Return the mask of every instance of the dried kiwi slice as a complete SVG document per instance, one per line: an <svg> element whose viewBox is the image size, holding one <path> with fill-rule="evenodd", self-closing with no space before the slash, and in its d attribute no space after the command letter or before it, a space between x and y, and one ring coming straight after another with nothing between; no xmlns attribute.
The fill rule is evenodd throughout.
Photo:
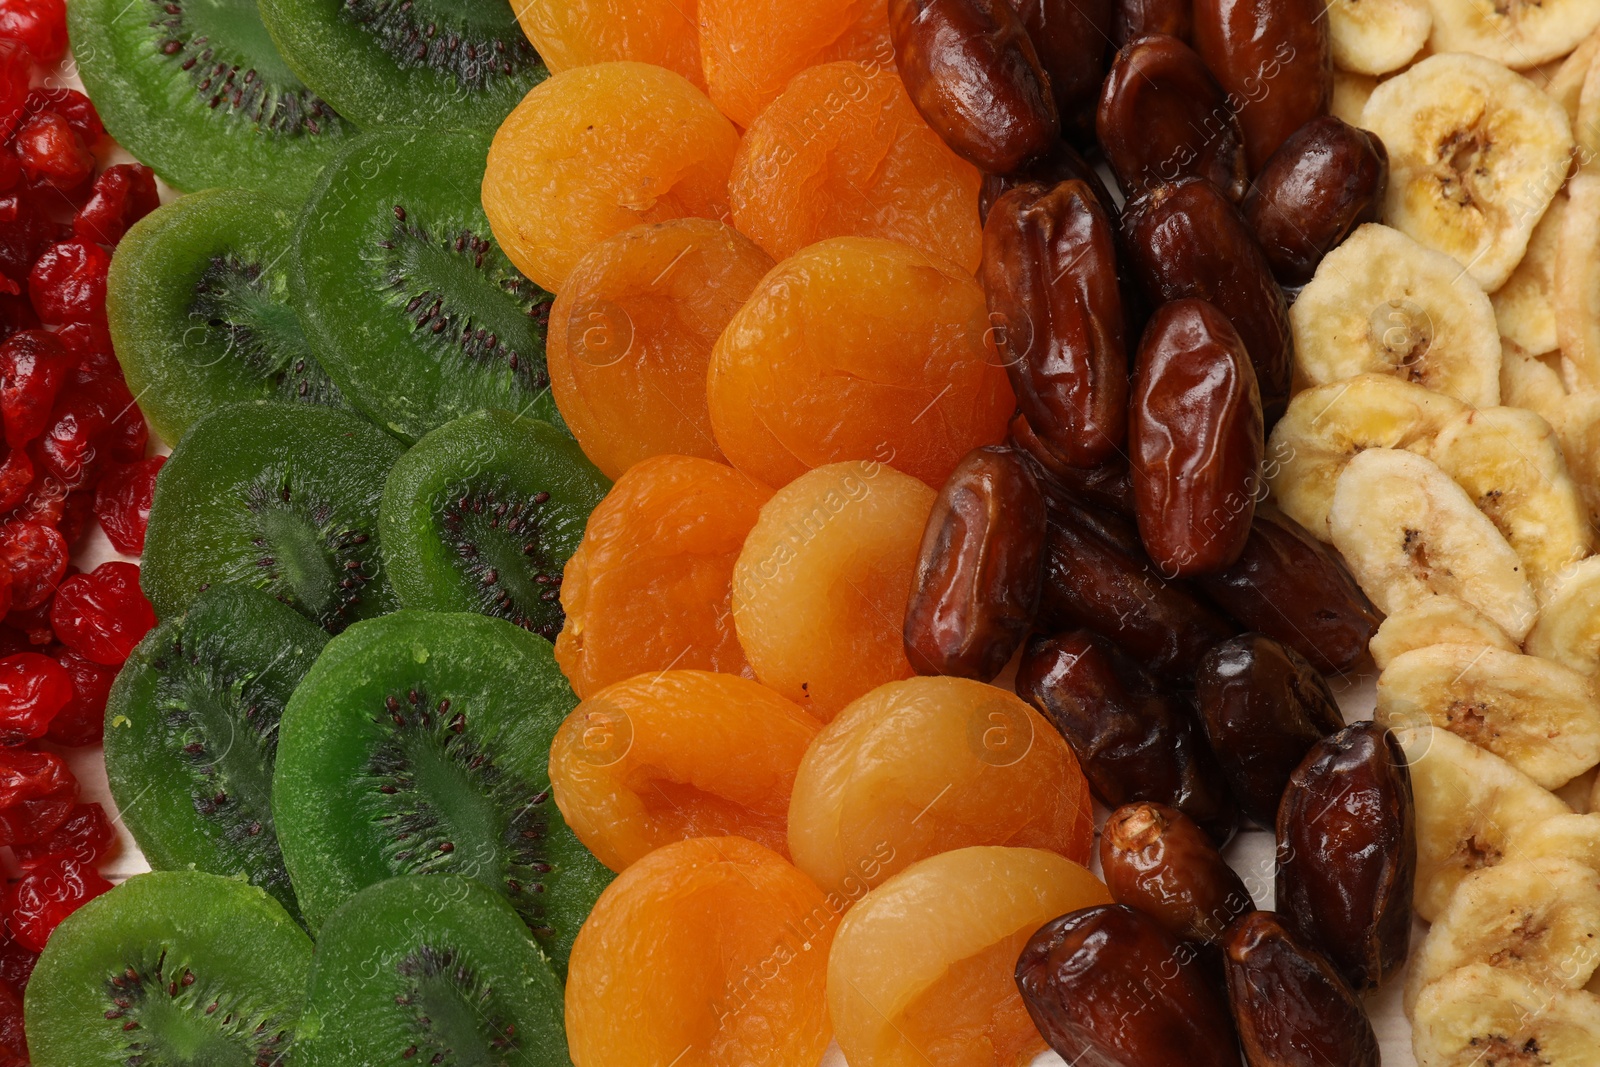
<svg viewBox="0 0 1600 1067"><path fill-rule="evenodd" d="M75 0L67 6L71 42L80 75L112 136L171 185L186 192L215 187L259 188L302 196L355 129L296 76L277 51L253 0Z"/></svg>
<svg viewBox="0 0 1600 1067"><path fill-rule="evenodd" d="M283 862L271 813L271 786L279 720L291 695L328 640L327 633L263 592L239 586L222 586L201 595L183 616L167 620L145 637L119 674L108 699L105 759L110 786L121 815L150 864L158 870L195 869L221 875L240 875L273 895L294 916L299 910Z"/></svg>
<svg viewBox="0 0 1600 1067"><path fill-rule="evenodd" d="M312 941L268 894L237 880L196 872L161 872L137 875L73 913L54 931L29 981L24 1002L33 1067L275 1067L285 1063L299 1019L312 952Z"/></svg>
<svg viewBox="0 0 1600 1067"><path fill-rule="evenodd" d="M565 619L558 597L563 567L581 540L589 514L609 490L610 483L572 440L542 421L487 410L460 418L429 433L395 464L386 483L379 524L386 567L401 602L408 607L449 611L471 611L502 618L554 641Z"/></svg>
<svg viewBox="0 0 1600 1067"><path fill-rule="evenodd" d="M107 308L113 340L130 385L152 425L166 441L177 442L197 418L226 403L269 398L337 405L343 403L337 389L315 360L288 295L289 254L300 205L262 192L218 189L193 194L158 209L132 228L118 247L108 279Z"/></svg>
<svg viewBox="0 0 1600 1067"><path fill-rule="evenodd" d="M305 917L316 929L336 907L365 887L401 874L454 873L469 876L504 895L562 971L576 931L610 876L567 828L549 795L548 752L555 730L577 702L555 663L550 643L500 620L474 614L405 611L357 624L331 641L293 696L282 719L273 801L283 852Z"/></svg>
<svg viewBox="0 0 1600 1067"><path fill-rule="evenodd" d="M301 315L316 354L352 403L398 435L413 441L439 425L477 410L497 408L550 421L558 420L546 370L544 339L552 297L518 273L492 238L478 195L489 138L466 134L374 133L360 139L327 170L305 209L296 237L294 275Z"/></svg>
<svg viewBox="0 0 1600 1067"><path fill-rule="evenodd" d="M333 913L321 929L312 966L300 1038L294 1049L294 1067L347 1067L370 1064L432 1063L570 1067L563 1023L563 992L550 964L514 911L499 896L471 879L448 875L397 877L363 890Z"/></svg>
<svg viewBox="0 0 1600 1067"><path fill-rule="evenodd" d="M492 132L532 87L548 76L548 70L520 28L510 3L498 0L260 0L261 16L291 66L344 114L362 126L416 129L479 128Z"/></svg>
<svg viewBox="0 0 1600 1067"><path fill-rule="evenodd" d="M383 614L397 606L379 556L377 518L384 479L403 449L395 440L354 414L331 408L260 401L222 407L199 421L178 445L158 478L150 515L141 583L161 620L183 613L198 595L214 586L238 584L265 590L333 633L355 620Z"/></svg>

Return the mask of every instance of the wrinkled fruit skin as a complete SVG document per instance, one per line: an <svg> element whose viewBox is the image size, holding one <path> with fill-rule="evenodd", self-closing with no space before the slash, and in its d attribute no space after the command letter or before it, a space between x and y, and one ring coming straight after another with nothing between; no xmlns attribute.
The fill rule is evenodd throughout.
<svg viewBox="0 0 1600 1067"><path fill-rule="evenodd" d="M1243 136L1222 89L1193 50L1176 37L1158 34L1139 38L1118 52L1100 94L1096 117L1097 136L1121 187L1131 197L1187 176L1206 178L1236 203L1244 197L1249 179L1244 155Z"/></svg>
<svg viewBox="0 0 1600 1067"><path fill-rule="evenodd" d="M71 700L74 692L72 678L55 660L39 653L23 652L0 660L0 744L15 743L40 737L46 733L52 720Z"/></svg>
<svg viewBox="0 0 1600 1067"><path fill-rule="evenodd" d="M4 420L5 442L10 448L19 449L45 432L58 395L67 383L77 362L55 335L43 330L28 329L14 333L0 345L0 417Z"/></svg>
<svg viewBox="0 0 1600 1067"><path fill-rule="evenodd" d="M98 245L79 240L59 242L43 253L31 269L28 280L29 299L42 322L53 325L104 320L107 275L110 264L110 255Z"/></svg>
<svg viewBox="0 0 1600 1067"><path fill-rule="evenodd" d="M36 952L42 951L52 932L69 915L89 900L109 891L113 886L93 868L67 856L59 855L27 872L22 879L12 886L7 897L7 927L19 945Z"/></svg>
<svg viewBox="0 0 1600 1067"><path fill-rule="evenodd" d="M90 197L73 219L74 237L114 247L130 227L160 205L153 171L139 163L113 165L96 177Z"/></svg>
<svg viewBox="0 0 1600 1067"><path fill-rule="evenodd" d="M908 660L921 673L952 675L989 681L1000 673L1030 629L1039 604L1047 515L1044 497L1026 460L1005 446L989 446L968 452L937 496L922 539L903 632Z"/></svg>
<svg viewBox="0 0 1600 1067"><path fill-rule="evenodd" d="M1236 562L1225 570L1197 580L1207 597L1248 628L1264 633L1300 653L1320 672L1340 673L1351 669L1366 655L1368 643L1383 619L1345 567L1343 561L1296 522L1271 505L1258 505L1244 550Z"/></svg>
<svg viewBox="0 0 1600 1067"><path fill-rule="evenodd" d="M1071 745L1095 794L1111 808L1137 801L1152 801L1176 808L1203 827L1219 845L1231 837L1235 827L1235 804L1191 710L1181 699L1159 688L1154 679L1103 637L1081 629L1054 638L1034 637L1028 644L1016 677L1016 692L1049 719Z"/></svg>
<svg viewBox="0 0 1600 1067"><path fill-rule="evenodd" d="M1187 577L1218 572L1236 561L1249 535L1259 486L1258 472L1265 446L1260 395L1245 346L1223 313L1203 300L1185 299L1162 305L1145 330L1136 364L1129 434L1136 520L1148 555L1164 577Z"/></svg>
<svg viewBox="0 0 1600 1067"><path fill-rule="evenodd" d="M1013 4L1028 32L1049 82L1064 135L1083 144L1093 138L1095 102L1107 67L1107 40L1112 20L1114 0L1016 0Z"/></svg>
<svg viewBox="0 0 1600 1067"><path fill-rule="evenodd" d="M61 758L55 754L15 748L0 748L0 844L9 845L28 844L37 841L56 830L68 819L78 799L78 784Z"/></svg>
<svg viewBox="0 0 1600 1067"><path fill-rule="evenodd" d="M1196 698L1208 740L1245 815L1267 829L1275 828L1279 803L1290 776L1313 745L1343 728L1344 722L1331 689L1319 673L1298 653L1262 634L1251 633L1215 645L1203 661L1196 678Z"/></svg>
<svg viewBox="0 0 1600 1067"><path fill-rule="evenodd" d="M1187 42L1191 41L1193 24L1193 0L1116 0L1110 32L1114 46L1120 49L1148 34L1165 34Z"/></svg>
<svg viewBox="0 0 1600 1067"><path fill-rule="evenodd" d="M1102 209L1114 221L1120 218L1120 207L1110 194L1096 169L1067 140L1060 140L1045 157L1031 163L1020 170L1006 175L985 174L982 178L979 200L980 222L986 222L993 205L1004 193L1023 184L1039 183L1051 188L1063 181L1078 180L1089 185Z"/></svg>
<svg viewBox="0 0 1600 1067"><path fill-rule="evenodd" d="M73 696L63 708L51 719L46 737L54 743L70 746L80 746L99 743L103 738L105 710L110 690L118 672L116 668L95 663L66 648L56 658L72 679Z"/></svg>
<svg viewBox="0 0 1600 1067"><path fill-rule="evenodd" d="M889 0L889 27L899 73L917 110L954 151L986 173L1005 174L1050 151L1061 131L1049 80L1024 24L1007 0Z"/></svg>
<svg viewBox="0 0 1600 1067"><path fill-rule="evenodd" d="M116 840L116 835L101 805L97 803L79 804L74 807L66 820L52 832L33 843L14 845L14 853L25 871L50 864L58 857L65 857L87 866L92 866L110 851Z"/></svg>
<svg viewBox="0 0 1600 1067"><path fill-rule="evenodd" d="M1292 370L1292 343L1286 301L1254 236L1237 208L1209 182L1192 178L1158 188L1127 206L1122 218L1123 245L1133 272L1154 304L1193 296L1210 302L1225 314L1244 342L1256 373L1268 430L1287 406Z"/></svg>
<svg viewBox="0 0 1600 1067"><path fill-rule="evenodd" d="M1086 468L1072 467L1063 461L1038 438L1020 412L1011 422L1006 443L1027 459L1052 508L1070 507L1080 500L1101 509L1132 517L1132 484L1130 468L1123 456L1116 456L1097 466Z"/></svg>
<svg viewBox="0 0 1600 1067"><path fill-rule="evenodd" d="M1128 360L1113 227L1089 185L1069 180L1050 188L1033 184L1012 189L995 202L984 229L983 282L998 355L1005 366L1022 413L1050 451L1072 467L1094 467L1118 453L1127 435Z"/></svg>
<svg viewBox="0 0 1600 1067"><path fill-rule="evenodd" d="M112 545L120 552L135 555L142 554L156 479L167 457L156 456L133 463L113 466L104 473L96 489L94 503L94 512Z"/></svg>
<svg viewBox="0 0 1600 1067"><path fill-rule="evenodd" d="M1294 1067L1314 1061L1348 1067L1378 1067L1381 1061L1377 1039L1362 1002L1326 960L1297 941L1277 914L1257 911L1240 920L1228 932L1224 947L1226 976L1229 999L1249 1067Z"/></svg>
<svg viewBox="0 0 1600 1067"><path fill-rule="evenodd" d="M1252 909L1252 898L1239 875L1229 867L1209 835L1180 811L1157 803L1143 802L1123 806L1112 812L1101 835L1099 851L1107 885L1117 903L1133 907L1156 921L1170 934L1178 939L1216 944L1232 922Z"/></svg>
<svg viewBox="0 0 1600 1067"><path fill-rule="evenodd" d="M1357 992L1373 988L1404 965L1409 950L1416 865L1415 820L1409 770L1403 750L1388 729L1363 720L1317 743L1292 775L1278 813L1276 901L1289 926L1304 943L1326 955Z"/></svg>
<svg viewBox="0 0 1600 1067"><path fill-rule="evenodd" d="M1359 225L1379 220L1388 178L1388 156L1380 138L1326 114L1303 125L1271 155L1253 184L1241 208L1278 280L1287 286L1308 283L1322 258Z"/></svg>
<svg viewBox="0 0 1600 1067"><path fill-rule="evenodd" d="M1084 908L1047 924L1027 943L1016 965L1016 980L1030 1015L1049 1044L1066 1062L1101 1067L1236 1067L1239 1058L1229 1013L1206 968L1199 962L1198 947L1179 942L1153 920L1123 905Z"/></svg>
<svg viewBox="0 0 1600 1067"><path fill-rule="evenodd" d="M113 561L102 564L91 573L72 577L61 584L51 605L51 622L60 640L70 648L94 662L116 667L124 662L133 649L156 624L155 612L139 587L139 569L135 564Z"/></svg>

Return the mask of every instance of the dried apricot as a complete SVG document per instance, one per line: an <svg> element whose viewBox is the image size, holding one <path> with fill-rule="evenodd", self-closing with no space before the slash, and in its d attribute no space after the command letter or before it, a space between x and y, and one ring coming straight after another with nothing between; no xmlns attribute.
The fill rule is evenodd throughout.
<svg viewBox="0 0 1600 1067"><path fill-rule="evenodd" d="M705 393L707 368L713 346L727 324L774 262L760 247L727 225L711 219L689 218L632 228L596 244L574 266L551 308L547 354L552 387L559 411L588 457L614 479L635 463L652 455L675 454L721 459L712 433Z"/></svg>
<svg viewBox="0 0 1600 1067"><path fill-rule="evenodd" d="M918 480L879 463L857 461L820 467L800 477L778 492L763 506L734 567L732 610L740 644L760 681L826 722L852 701L885 682L910 677L913 672L904 650L901 629L923 529L936 496Z"/></svg>
<svg viewBox="0 0 1600 1067"><path fill-rule="evenodd" d="M555 75L531 90L498 130L491 145L482 187L484 211L503 250L521 271L546 290L559 291L576 261L598 242L636 225L686 217L727 218L726 184L739 135L699 89L682 76L659 66L636 62L608 62L577 68Z"/></svg>
<svg viewBox="0 0 1600 1067"><path fill-rule="evenodd" d="M554 72L607 61L632 60L661 66L678 73L704 90L696 0L612 0L598 4L565 2L561 0L518 0L513 4L521 27L549 69Z"/></svg>
<svg viewBox="0 0 1600 1067"><path fill-rule="evenodd" d="M659 848L628 868L603 892L573 945L566 989L566 1029L571 1058L576 1067L612 1067L623 1064L657 1067L816 1067L831 1037L824 991L828 955L838 916L811 880L775 853L740 837L692 838Z"/></svg>
<svg viewBox="0 0 1600 1067"><path fill-rule="evenodd" d="M713 350L708 380L709 413L718 444L732 465L773 486L782 486L810 468L836 462L873 458L939 487L970 448L1001 441L1016 400L987 336L989 326L983 292L970 273L909 246L877 238L841 236L803 248L767 275L730 322Z"/></svg>
<svg viewBox="0 0 1600 1067"><path fill-rule="evenodd" d="M837 236L873 236L901 241L976 272L981 256L982 233L977 210L981 174L950 150L917 112L894 70L845 60L799 72L747 129L733 166L728 194L736 224L779 261L817 240Z"/></svg>
<svg viewBox="0 0 1600 1067"><path fill-rule="evenodd" d="M555 657L579 698L645 671L679 668L744 673L750 671L737 639L731 612L731 580L736 559L771 490L726 465L694 457L660 456L640 462L624 474L590 516L581 543L566 565L561 584L561 602L568 618L555 644Z"/></svg>
<svg viewBox="0 0 1600 1067"><path fill-rule="evenodd" d="M1048 850L1087 865L1093 841L1093 809L1086 780L1069 746L1041 715L1011 692L972 680L949 677L921 677L884 684L851 703L816 737L800 765L788 814L788 842L794 862L824 890L855 898L921 858L971 845L1004 845Z"/></svg>
<svg viewBox="0 0 1600 1067"><path fill-rule="evenodd" d="M1042 924L1064 913L1112 901L1105 887L1085 868L1054 853L1032 849L974 845L919 861L865 895L845 916L837 932L828 964L827 999L838 1042L847 1060L858 1067L1013 1067L1046 1049L1023 1004L1012 975L1021 948Z"/></svg>
<svg viewBox="0 0 1600 1067"><path fill-rule="evenodd" d="M550 772L556 803L579 838L606 865L619 872L661 845L691 837L739 835L787 856L785 821L796 770L820 724L793 704L758 683L731 675L689 670L647 673L609 686L582 702L563 722L551 747Z"/></svg>

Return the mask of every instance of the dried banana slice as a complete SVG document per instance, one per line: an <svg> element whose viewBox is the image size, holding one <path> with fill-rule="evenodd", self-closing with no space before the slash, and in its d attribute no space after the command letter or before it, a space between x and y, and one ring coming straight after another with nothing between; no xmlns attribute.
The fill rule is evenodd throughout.
<svg viewBox="0 0 1600 1067"><path fill-rule="evenodd" d="M1591 1067L1600 1062L1600 1000L1590 994L1542 985L1514 973L1479 963L1457 970L1428 986L1418 997L1414 1013L1413 1048L1418 1067Z"/></svg>
<svg viewBox="0 0 1600 1067"><path fill-rule="evenodd" d="M1522 560L1529 583L1539 592L1569 565L1588 556L1593 548L1593 534L1585 506L1569 473L1559 439L1546 420L1531 411L1510 407L1495 407L1462 413L1443 427L1425 453L1462 488L1493 523Z"/></svg>
<svg viewBox="0 0 1600 1067"><path fill-rule="evenodd" d="M1516 69L1529 68L1568 54L1600 25L1600 6L1589 0L1468 0L1431 0L1434 18L1430 44L1434 52L1471 52Z"/></svg>
<svg viewBox="0 0 1600 1067"><path fill-rule="evenodd" d="M1386 614L1401 611L1436 593L1454 596L1470 603L1518 642L1527 634L1537 614L1537 604L1519 557L1492 523L1454 481L1432 461L1416 453L1391 449L1369 449L1352 458L1339 477L1327 519L1332 540L1366 594Z"/></svg>
<svg viewBox="0 0 1600 1067"><path fill-rule="evenodd" d="M1515 843L1511 855L1520 861L1553 858L1566 860L1582 864L1600 872L1600 814L1561 814L1534 825Z"/></svg>
<svg viewBox="0 0 1600 1067"><path fill-rule="evenodd" d="M1544 600L1539 620L1527 637L1526 650L1533 655L1544 657L1588 675L1600 674L1600 555L1583 560L1567 569L1551 586Z"/></svg>
<svg viewBox="0 0 1600 1067"><path fill-rule="evenodd" d="M1382 670L1404 653L1441 644L1453 644L1495 648L1516 653L1519 647L1493 622L1470 604L1453 596L1433 595L1406 609L1387 616L1370 642L1370 651L1376 665Z"/></svg>
<svg viewBox="0 0 1600 1067"><path fill-rule="evenodd" d="M1491 300L1499 334L1528 352L1538 355L1558 349L1555 304L1555 268L1561 230L1570 201L1565 194L1557 194L1533 231L1524 256L1505 284L1492 295Z"/></svg>
<svg viewBox="0 0 1600 1067"><path fill-rule="evenodd" d="M1329 0L1327 7L1333 59L1337 69L1369 75L1382 74L1402 68L1414 58L1428 40L1433 20L1432 10L1426 0Z"/></svg>
<svg viewBox="0 0 1600 1067"><path fill-rule="evenodd" d="M1578 120L1580 98L1586 78L1596 55L1600 53L1600 33L1592 33L1563 59L1555 73L1543 87L1546 93L1558 102L1567 114L1570 122L1575 124ZM1575 137L1578 131L1574 128Z"/></svg>
<svg viewBox="0 0 1600 1067"><path fill-rule="evenodd" d="M1334 73L1330 113L1352 126L1359 126L1366 102L1379 82L1375 77L1336 69Z"/></svg>
<svg viewBox="0 0 1600 1067"><path fill-rule="evenodd" d="M1500 345L1493 304L1458 262L1387 226L1367 223L1328 254L1292 306L1290 315L1298 367L1308 381L1320 386L1366 372L1392 375L1478 407L1499 404Z"/></svg>
<svg viewBox="0 0 1600 1067"><path fill-rule="evenodd" d="M1409 651L1395 658L1381 673L1377 683L1376 720L1392 728L1432 723L1497 755L1544 788L1554 790L1600 762L1600 705L1590 678L1552 661L1484 645L1442 644Z"/></svg>
<svg viewBox="0 0 1600 1067"><path fill-rule="evenodd" d="M1368 448L1415 448L1429 443L1443 425L1466 408L1458 401L1393 377L1367 374L1332 384L1306 389L1295 396L1270 436L1263 473L1282 510L1323 541L1329 541L1328 514L1339 476L1351 458Z"/></svg>
<svg viewBox="0 0 1600 1067"><path fill-rule="evenodd" d="M1554 427L1562 415L1567 392L1560 374L1546 362L1512 342L1502 337L1501 386L1502 403L1532 411L1538 414Z"/></svg>
<svg viewBox="0 0 1600 1067"><path fill-rule="evenodd" d="M1425 245L1456 258L1487 293L1501 287L1523 256L1533 229L1566 177L1573 142L1570 124L1560 105L1524 78L1493 61L1473 54L1434 54L1378 86L1364 108L1362 127L1378 134L1388 149L1391 167L1383 220Z"/></svg>
<svg viewBox="0 0 1600 1067"><path fill-rule="evenodd" d="M1590 514L1591 522L1600 527L1600 393L1586 392L1567 396L1558 419L1551 421L1562 443L1568 466Z"/></svg>
<svg viewBox="0 0 1600 1067"><path fill-rule="evenodd" d="M1554 288L1557 334L1561 350L1593 387L1600 387L1600 164L1593 164L1572 177L1568 185L1569 204L1560 231L1554 275Z"/></svg>

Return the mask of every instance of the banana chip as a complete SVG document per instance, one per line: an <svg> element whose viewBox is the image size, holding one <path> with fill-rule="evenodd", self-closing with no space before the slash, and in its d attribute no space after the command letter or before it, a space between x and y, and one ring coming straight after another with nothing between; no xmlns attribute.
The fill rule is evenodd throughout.
<svg viewBox="0 0 1600 1067"><path fill-rule="evenodd" d="M1493 647L1509 652L1519 652L1518 646L1499 627L1470 604L1451 596L1433 595L1406 609L1387 616L1370 642L1370 652L1380 671L1406 652L1443 644Z"/></svg>
<svg viewBox="0 0 1600 1067"><path fill-rule="evenodd" d="M1564 58L1548 83L1543 83L1544 90L1563 107L1571 123L1577 124L1580 98L1587 75L1596 55L1600 53L1600 33L1593 33Z"/></svg>
<svg viewBox="0 0 1600 1067"><path fill-rule="evenodd" d="M1425 0L1330 0L1327 7L1333 59L1337 69L1368 75L1377 75L1400 69L1410 62L1427 42L1433 23L1433 12Z"/></svg>
<svg viewBox="0 0 1600 1067"><path fill-rule="evenodd" d="M1428 986L1418 997L1414 1013L1413 1048L1418 1067L1593 1067L1600 1059L1600 1000L1589 994L1536 983L1522 976L1481 963L1457 970Z"/></svg>
<svg viewBox="0 0 1600 1067"><path fill-rule="evenodd" d="M1569 53L1600 25L1600 8L1590 0L1501 0L1491 3L1486 0L1431 0L1434 16L1430 44L1434 52L1470 52L1518 69L1537 66Z"/></svg>
<svg viewBox="0 0 1600 1067"><path fill-rule="evenodd" d="M1600 555L1583 560L1562 573L1549 590L1542 606L1539 620L1528 636L1525 646L1528 652L1560 663L1571 669L1590 675L1600 674Z"/></svg>
<svg viewBox="0 0 1600 1067"><path fill-rule="evenodd" d="M1378 84L1376 77L1336 69L1334 73L1330 113L1350 125L1359 127L1366 102Z"/></svg>
<svg viewBox="0 0 1600 1067"><path fill-rule="evenodd" d="M1518 860L1560 859L1581 864L1600 872L1600 814L1561 814L1532 826L1514 846L1512 854Z"/></svg>
<svg viewBox="0 0 1600 1067"><path fill-rule="evenodd" d="M1500 335L1531 354L1540 355L1558 349L1555 302L1555 267L1562 227L1569 203L1567 195L1556 196L1532 233L1525 255L1504 285L1492 295L1491 300Z"/></svg>
<svg viewBox="0 0 1600 1067"><path fill-rule="evenodd" d="M1554 304L1557 335L1564 357L1570 360L1593 387L1600 386L1600 164L1592 164L1593 169L1586 169L1573 176L1568 186L1569 204L1560 230L1554 274Z"/></svg>

